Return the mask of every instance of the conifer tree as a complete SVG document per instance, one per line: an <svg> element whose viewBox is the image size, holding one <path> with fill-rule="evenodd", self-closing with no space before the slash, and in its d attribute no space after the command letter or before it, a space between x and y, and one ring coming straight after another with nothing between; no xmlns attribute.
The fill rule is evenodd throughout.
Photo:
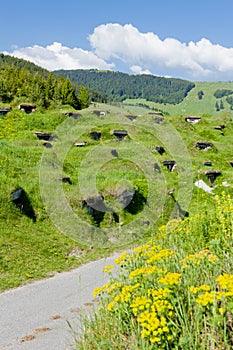
<svg viewBox="0 0 233 350"><path fill-rule="evenodd" d="M79 93L78 98L80 109L87 108L89 105L89 98L87 90L84 86L81 86Z"/></svg>

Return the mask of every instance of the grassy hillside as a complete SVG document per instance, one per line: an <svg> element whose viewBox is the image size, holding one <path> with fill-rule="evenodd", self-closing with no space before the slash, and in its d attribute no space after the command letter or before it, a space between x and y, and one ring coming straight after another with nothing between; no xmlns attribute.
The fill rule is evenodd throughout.
<svg viewBox="0 0 233 350"><path fill-rule="evenodd" d="M76 113L73 109L74 118L68 117L63 113L71 110L70 106L47 112L35 112L27 115L15 108L0 118L1 173L0 178L0 224L1 228L0 243L0 284L2 290L76 266L83 262L124 247L144 241L171 218L182 218L187 210L191 216L202 210L210 210L213 203L213 196L209 194L201 201L204 191L194 186L194 181L202 179L209 185L205 172L211 168L204 166L204 161L211 161L213 170L221 171L221 175L215 180L213 188L216 195L224 190L232 195L233 169L229 162L233 160L232 153L232 120L231 113L222 112L217 115L203 115L201 121L195 125L188 124L182 116L159 116L152 110L135 106L97 104ZM21 211L12 201L12 191L22 187L27 195L28 204L33 212L33 217ZM54 134L57 138L51 142L52 148L46 148L36 136L36 131ZM197 141L211 141L214 147L205 151L198 150L195 145ZM128 134L121 142L111 133L115 130L127 130ZM176 166L171 173L162 162L175 159ZM103 211L99 210L99 203L94 211L92 202L102 196L101 204L107 207ZM92 138L91 131L102 132L99 141ZM213 127L225 123L224 135ZM163 146L165 151L162 155L157 152L156 146ZM59 181L61 177L69 177L71 183ZM172 187L175 191L173 195L166 194ZM83 146L74 146L75 142L81 142Z"/></svg>
<svg viewBox="0 0 233 350"><path fill-rule="evenodd" d="M228 89L233 90L233 82L195 82L195 87L190 91L185 99L181 103L173 105L174 104L162 104L150 102L145 100L141 99L136 100L130 99L125 100L124 103L139 103L144 104L156 109L162 110L172 115L200 115L204 114L217 115L220 113L216 111L216 100L219 104L221 99L216 99L214 96L215 91L219 89ZM224 111L231 112L229 103L226 102L226 97L223 97L222 99L224 106ZM201 100L198 99L198 92L202 90L204 94Z"/></svg>

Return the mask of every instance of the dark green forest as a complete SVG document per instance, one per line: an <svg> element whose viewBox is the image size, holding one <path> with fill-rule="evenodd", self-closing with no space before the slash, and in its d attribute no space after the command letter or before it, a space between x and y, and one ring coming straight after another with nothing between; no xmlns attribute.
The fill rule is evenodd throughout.
<svg viewBox="0 0 233 350"><path fill-rule="evenodd" d="M22 102L33 103L44 109L53 108L60 105L69 105L76 109L82 109L88 107L90 100L88 92L85 86L78 84L72 83L69 78L65 78L54 74L32 63L25 60L12 57L4 54L0 54L0 103L15 105Z"/></svg>
<svg viewBox="0 0 233 350"><path fill-rule="evenodd" d="M72 82L82 84L88 88L98 91L106 95L109 100L116 101L122 101L128 98L142 98L151 101L161 103L178 104L185 98L190 90L195 87L195 83L180 79L159 77L151 75L131 75L119 72L91 70L84 70L78 69L76 70L58 70L53 72L59 76L68 77Z"/></svg>

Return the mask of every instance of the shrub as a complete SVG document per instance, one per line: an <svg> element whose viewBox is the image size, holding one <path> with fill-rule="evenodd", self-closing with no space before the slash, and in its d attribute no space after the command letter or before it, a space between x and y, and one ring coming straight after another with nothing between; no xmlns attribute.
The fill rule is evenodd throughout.
<svg viewBox="0 0 233 350"><path fill-rule="evenodd" d="M232 254L232 215L233 203L230 196L223 193L215 198L215 207L212 213L206 212L181 221L173 221L162 227L154 238L144 245L137 247L131 252L125 252L115 260L115 265L106 266L104 270L109 276L109 282L103 286L96 289L93 295L101 297L100 309L92 319L85 321L85 332L77 344L77 349L215 349L232 349L233 345L232 331L233 327L233 278L232 269L233 265Z"/></svg>

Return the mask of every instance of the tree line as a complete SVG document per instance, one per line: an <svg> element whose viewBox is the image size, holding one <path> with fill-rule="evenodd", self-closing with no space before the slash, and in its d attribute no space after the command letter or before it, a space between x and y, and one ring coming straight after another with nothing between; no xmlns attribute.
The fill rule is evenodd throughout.
<svg viewBox="0 0 233 350"><path fill-rule="evenodd" d="M222 99L223 97L226 97L226 102L230 105L230 109L233 110L233 90L227 89L217 89L213 94L216 99L220 99L221 99L218 103L218 100L217 100L215 104L216 111L221 111L219 110L224 109L224 105Z"/></svg>
<svg viewBox="0 0 233 350"><path fill-rule="evenodd" d="M87 70L78 69L76 70L58 70L53 72L59 76L68 77L73 82L85 85L87 88L96 90L107 96L108 99L114 101L122 101L128 98L133 98L137 99L140 98L159 103L165 103L176 104L181 102L187 95L190 90L195 87L194 83L182 79L158 77L157 76L142 74L144 75L132 75L119 72L109 71L101 71L93 69Z"/></svg>

